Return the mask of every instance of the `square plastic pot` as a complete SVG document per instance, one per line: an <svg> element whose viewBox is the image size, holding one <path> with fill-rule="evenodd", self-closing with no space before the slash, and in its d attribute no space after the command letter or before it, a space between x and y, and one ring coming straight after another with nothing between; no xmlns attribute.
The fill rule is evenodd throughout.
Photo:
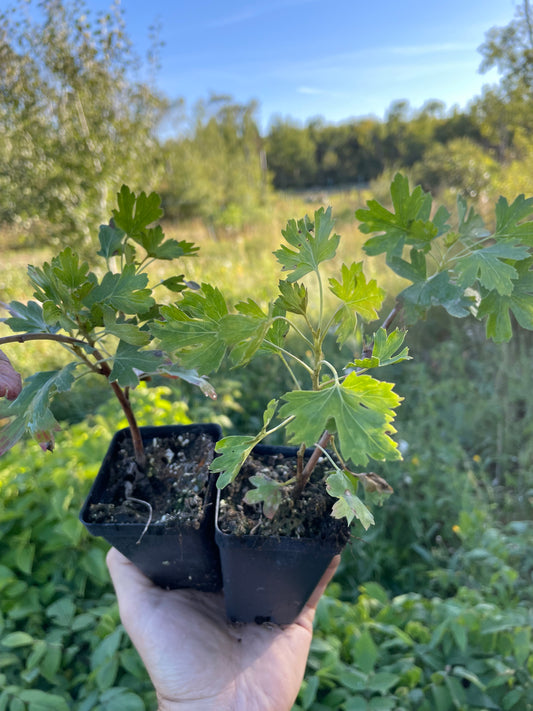
<svg viewBox="0 0 533 711"><path fill-rule="evenodd" d="M158 586L169 589L190 588L213 592L219 591L222 585L219 554L214 539L214 523L216 499L216 478L212 474L209 479L204 506L204 514L198 528L183 525L170 527L164 523L152 523L143 535L144 524L129 522L94 522L90 520L89 512L91 505L106 501L106 491L113 460L126 438L131 436L127 427L115 434L93 485L80 513L80 520L91 534L102 537L124 555ZM212 439L213 447L222 435L220 427L214 424L197 424L193 425L174 425L159 427L140 427L144 444L155 438L176 434L204 433Z"/></svg>
<svg viewBox="0 0 533 711"><path fill-rule="evenodd" d="M215 532L215 539L220 551L225 602L227 618L235 622L270 622L282 625L292 623L302 610L332 559L345 545L337 543L308 538L268 537L257 535L247 535L239 536L222 532L218 524L218 511L223 492L219 491L217 497L217 516ZM253 451L254 457L269 456L280 452L286 457L296 457L297 447L277 447L259 444Z"/></svg>

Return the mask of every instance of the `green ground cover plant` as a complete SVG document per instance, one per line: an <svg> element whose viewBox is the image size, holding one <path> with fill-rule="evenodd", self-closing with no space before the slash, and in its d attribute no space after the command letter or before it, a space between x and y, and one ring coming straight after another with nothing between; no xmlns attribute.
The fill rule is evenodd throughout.
<svg viewBox="0 0 533 711"><path fill-rule="evenodd" d="M483 594L463 587L453 599L424 598L415 592L392 598L380 585L370 583L360 587L360 595L356 603L345 603L328 596L318 610L316 631L309 660L309 672L294 710L341 709L345 711L443 711L483 709L526 711L533 708L531 633L532 617L530 605L526 604L505 609L485 601Z"/></svg>
<svg viewBox="0 0 533 711"><path fill-rule="evenodd" d="M451 576L461 568L460 588L449 598L412 593L396 596L375 581L349 588L342 575L319 605L315 638L305 679L295 711L330 709L434 709L454 711L463 708L526 710L531 707L531 581L527 585L526 564L531 537L531 524L500 529L493 520L494 531L480 538L480 521L469 522L463 517L455 557L440 569ZM65 429L62 447L51 457L43 458L37 449L17 447L4 457L0 483L0 532L3 542L0 558L0 708L10 711L70 710L77 711L149 711L156 704L148 677L122 629L104 561L105 544L88 536L78 522L78 511L96 468L94 463L107 447L109 429L117 424L112 402L89 420ZM163 424L194 419L167 387L152 389L142 387L138 395L139 422ZM480 566L488 577L497 570L498 560L516 569L524 582L521 595L487 595L486 579L478 585ZM479 551L495 563L485 568ZM22 520L28 514L33 524L29 530Z"/></svg>

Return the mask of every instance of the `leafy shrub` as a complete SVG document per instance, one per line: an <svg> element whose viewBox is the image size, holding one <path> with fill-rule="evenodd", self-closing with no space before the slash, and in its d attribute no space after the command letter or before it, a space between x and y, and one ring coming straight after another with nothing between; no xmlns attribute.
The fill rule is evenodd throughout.
<svg viewBox="0 0 533 711"><path fill-rule="evenodd" d="M452 527L461 544L448 560L445 568L432 570L429 577L438 584L438 589L449 594L455 594L459 588L464 586L482 593L485 600L506 606L522 603L533 603L533 553L531 545L533 538L533 526L531 521L515 521L503 526L489 520L489 516L479 511L461 511L458 524Z"/></svg>
<svg viewBox="0 0 533 711"><path fill-rule="evenodd" d="M414 592L391 599L381 586L372 583L363 586L357 603L351 604L334 599L335 591L321 601L317 613L317 623L308 664L308 673L293 711L322 711L328 709L339 711L423 711L485 710L526 711L533 709L533 655L531 651L531 627L533 616L530 607L516 607L505 610L494 604L486 603L481 593L463 587L453 599L425 599Z"/></svg>
<svg viewBox="0 0 533 711"><path fill-rule="evenodd" d="M486 150L477 143L466 137L452 139L446 144L435 143L425 151L423 160L413 166L412 171L416 181L421 183L425 189L433 192L446 188L451 188L454 193L473 198L488 190L491 186L493 178L499 169L498 163L490 156Z"/></svg>

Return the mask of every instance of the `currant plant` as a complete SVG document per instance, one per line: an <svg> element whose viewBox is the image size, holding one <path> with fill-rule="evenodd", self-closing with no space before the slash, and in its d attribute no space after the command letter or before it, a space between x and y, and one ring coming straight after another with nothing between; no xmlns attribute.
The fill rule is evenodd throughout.
<svg viewBox="0 0 533 711"><path fill-rule="evenodd" d="M356 213L362 233L370 235L363 247L369 257L385 253L388 267L412 283L399 294L392 310L379 327L375 328L385 295L374 279L366 280L361 262L343 264L337 277L327 277L327 264L336 254L340 238L335 232L331 209L315 211L313 218L289 221L283 233L284 243L275 253L282 270L277 297L264 308L251 298L230 309L219 289L204 284L199 292L186 292L178 307L163 308L164 321L150 328L168 351L184 346L180 356L186 365L201 362L206 370L216 369L227 353L235 367L243 367L260 352L279 357L288 371L295 386L288 392L276 394L265 409L262 428L256 434L224 437L217 445L219 455L212 464L212 471L219 472L218 487L223 488L233 482L254 446L276 431L284 430L286 442L298 445L301 454L296 474L291 481L280 483L260 474L253 477L246 501L263 504L264 516L273 517L287 489L297 498L304 489L319 458L327 455L326 447L332 448L336 455L323 483L335 502L332 515L352 521L356 517L366 529L373 521L372 515L357 493L360 485L365 489L365 502L382 502L393 490L382 478L367 470L370 461L402 459L393 437L395 412L402 399L392 385L371 375L382 367L410 359L404 343L405 332L393 325L399 318L406 325L425 317L431 307L441 307L457 318L471 315L486 321L487 336L499 342L512 336L511 313L522 328L533 329L533 222L533 199L518 198L511 204L501 197L496 206L494 231L488 230L480 216L459 197L453 229L450 214L443 206L434 210L432 197L417 186L411 193L407 179L398 173L391 184L392 211L373 200ZM360 357L338 364L324 358L324 339L333 330L339 347L358 335L366 345ZM303 450L314 447L313 455L303 465Z"/></svg>
<svg viewBox="0 0 533 711"><path fill-rule="evenodd" d="M397 296L407 324L425 317L431 306L441 306L453 316L462 318L470 314L486 322L486 336L497 342L507 342L512 336L512 315L523 329L533 330L533 222L533 198L517 197L511 205L501 196L495 206L494 229L489 231L480 215L459 196L457 202L457 214L453 229L449 222L452 215L442 206L433 214L432 197L419 186L410 193L407 178L397 173L391 185L392 212L373 200L367 202L367 208L358 210L355 215L361 222L360 229L364 234L374 234L363 246L369 256L385 254L387 264L395 273L412 283Z"/></svg>
<svg viewBox="0 0 533 711"><path fill-rule="evenodd" d="M162 306L155 297L161 292L180 293L195 285L186 281L183 275L175 275L150 285L148 269L154 260L172 261L196 255L197 249L192 243L165 238L161 226L150 226L162 216L159 197L155 193L135 195L124 185L118 195L118 206L109 225L101 225L94 272L68 247L41 267L28 266L28 275L35 300L2 304L10 315L3 320L15 334L0 338L0 346L37 340L50 340L65 348L73 359L58 370L33 373L23 383L5 353L0 350L0 397L0 419L7 422L0 430L0 455L8 450L28 431L44 449L52 449L58 425L51 408L54 396L71 388L79 378L89 373L95 373L107 379L127 418L131 431L138 468L143 470L145 466L144 448L130 401L130 390L138 385L140 379L153 374L163 374L184 379L200 387L209 396L214 397L214 391L206 379L193 370L181 367L174 363L172 354L153 347L150 324L161 316Z"/></svg>
<svg viewBox="0 0 533 711"><path fill-rule="evenodd" d="M356 212L361 231L369 236L363 247L368 257L385 254L387 267L411 283L397 297L391 313L376 327L386 294L373 279L365 278L362 262L343 264L334 277L328 272L341 238L335 233L331 208L317 210L312 217L289 221L282 233L285 241L275 253L281 269L276 297L264 308L250 297L231 308L216 284L193 285L179 274L149 286L148 266L156 259L172 260L196 254L192 244L165 239L160 226L150 226L162 216L156 194L137 196L123 186L111 224L99 228L101 270L93 272L68 248L41 268L28 267L35 301L5 305L10 315L5 321L16 334L0 339L0 346L37 339L55 340L72 354L73 360L59 370L31 375L23 385L6 356L0 352L0 419L8 421L0 431L0 453L7 450L28 430L44 448L52 448L57 424L49 407L55 394L70 388L80 376L90 371L106 377L130 423L139 469L144 467L144 453L128 395L143 377L155 373L184 378L211 396L215 394L206 377L228 357L235 367L244 367L260 353L279 358L294 382L291 391L275 393L266 407L260 432L219 440L212 470L219 473L219 489L233 482L255 445L275 432L283 431L287 442L298 446L298 468L292 480L281 483L260 475L253 477L246 501L262 503L265 516L273 517L284 495L299 498L321 456L332 463L323 485L335 500L332 515L369 526L374 520L366 502L382 502L392 491L388 483L369 470L371 461L401 460L393 423L401 399L392 384L373 376L382 367L410 359L398 321L408 325L426 316L430 308L441 307L459 319L470 315L485 321L487 337L499 342L511 339L514 324L533 331L533 198L518 197L511 205L502 197L496 204L493 230L459 197L454 219L444 207L434 208L431 196L417 186L411 192L407 179L398 173L391 185L392 210L373 200ZM325 338L333 331L339 348L356 340L365 344L362 355L347 360L325 358ZM163 303L154 297L161 287L177 295L174 303ZM315 450L304 464L305 447ZM364 503L357 493L360 485L365 489Z"/></svg>

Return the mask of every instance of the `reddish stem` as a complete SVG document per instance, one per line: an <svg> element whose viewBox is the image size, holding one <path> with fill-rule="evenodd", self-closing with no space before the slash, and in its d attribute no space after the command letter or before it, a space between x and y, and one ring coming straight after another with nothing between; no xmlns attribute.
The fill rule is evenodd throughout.
<svg viewBox="0 0 533 711"><path fill-rule="evenodd" d="M0 340L0 345L11 343L22 343L34 340L50 340L71 345L81 345L86 346L88 342L59 334L33 333L26 333L11 336L1 337Z"/></svg>
<svg viewBox="0 0 533 711"><path fill-rule="evenodd" d="M320 457L323 453L322 450L326 448L331 438L331 434L325 429L318 443L311 455L306 465L298 478L293 490L293 499L297 500L303 491L308 482L313 471Z"/></svg>
<svg viewBox="0 0 533 711"><path fill-rule="evenodd" d="M103 357L94 346L86 341L59 334L33 333L28 333L24 334L14 335L0 338L0 345L11 343L22 343L34 340L51 340L57 342L64 343L73 346L76 351L76 346L85 346L89 345L92 349L92 354L98 362L94 368L87 359L85 362L100 374L106 377L124 412L130 428L136 462L139 469L144 470L146 466L146 457L140 431L131 407L130 401L121 387L115 382L110 382L109 377L111 373L111 369Z"/></svg>

